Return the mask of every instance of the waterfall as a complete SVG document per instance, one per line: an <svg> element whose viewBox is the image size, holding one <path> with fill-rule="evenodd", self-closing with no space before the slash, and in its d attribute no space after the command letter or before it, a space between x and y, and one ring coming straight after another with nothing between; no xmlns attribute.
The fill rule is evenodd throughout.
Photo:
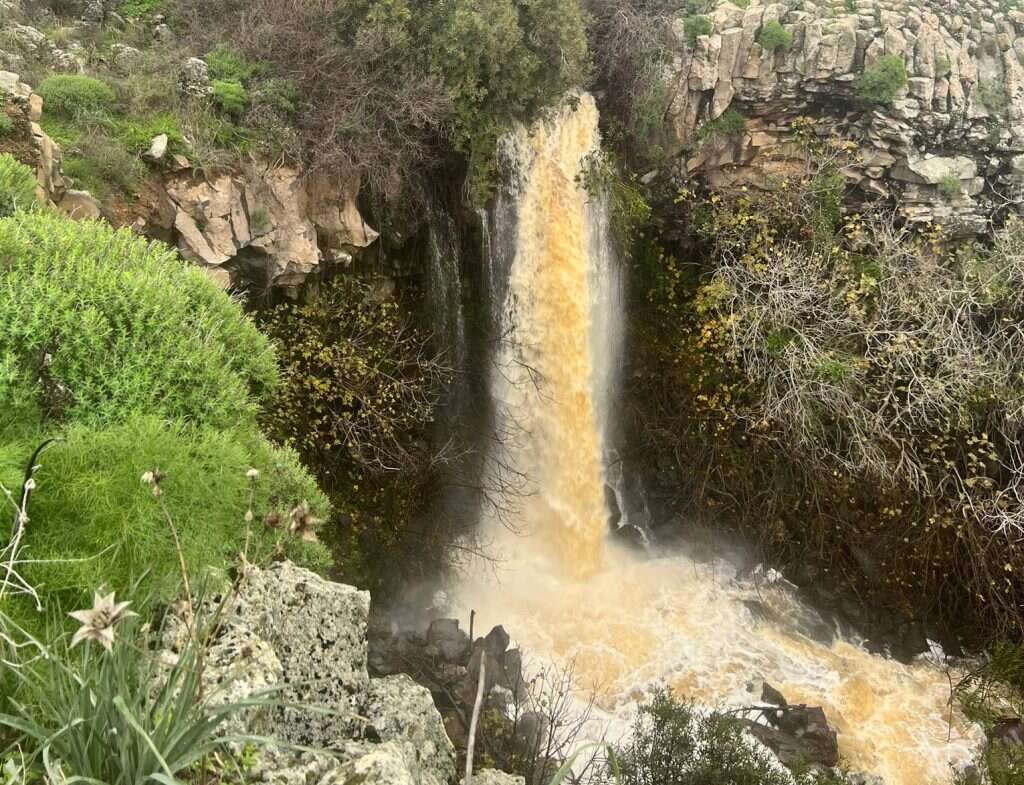
<svg viewBox="0 0 1024 785"><path fill-rule="evenodd" d="M491 470L520 480L518 522L535 537L546 541L555 557L563 557L561 568L579 575L592 574L601 567L607 523L604 458L609 428L609 406L619 345L617 315L621 313L617 269L610 249L606 203L582 189L577 179L588 156L599 150L596 107L591 96L583 96L574 108L568 106L529 132L524 128L508 140L521 176L515 211L498 208L495 233L499 237L515 237L514 250L504 283L504 301L498 319L499 348L495 355L492 389L501 437ZM516 226L502 225L503 218Z"/></svg>
<svg viewBox="0 0 1024 785"><path fill-rule="evenodd" d="M578 176L588 156L599 149L598 114L592 97L584 95L528 129L520 128L501 143L513 176L487 220L487 276L496 308L491 393L496 428L488 468L493 498L480 523L491 560L468 565L454 595L460 616L475 608L483 625L503 623L530 658L543 663L573 664L581 689L595 694L600 727L594 737L625 733L638 704L654 686L667 685L681 696L709 706L743 707L758 702L761 681L770 682L792 702L822 707L838 733L843 761L856 771L880 775L888 785L936 785L950 782L952 766L967 763L982 738L978 728L949 710L946 672L924 661L908 665L868 653L857 641L822 637L822 619L801 603L785 581L770 583L740 576L726 559L693 559L678 551L654 556L639 555L609 543L606 485L622 354L622 284L609 237L606 203L580 186Z"/></svg>

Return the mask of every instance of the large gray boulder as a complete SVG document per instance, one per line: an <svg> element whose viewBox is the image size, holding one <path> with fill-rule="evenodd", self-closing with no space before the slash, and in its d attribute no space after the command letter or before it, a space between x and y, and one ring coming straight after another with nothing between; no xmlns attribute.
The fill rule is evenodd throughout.
<svg viewBox="0 0 1024 785"><path fill-rule="evenodd" d="M270 645L281 662L285 687L282 697L290 703L316 706L333 713L290 708L282 710L276 734L287 741L312 746L327 746L352 734L355 717L360 714L368 687L366 631L370 604L370 594L353 587L328 581L288 561L264 570L254 569L249 573L233 609L234 624L242 624Z"/></svg>

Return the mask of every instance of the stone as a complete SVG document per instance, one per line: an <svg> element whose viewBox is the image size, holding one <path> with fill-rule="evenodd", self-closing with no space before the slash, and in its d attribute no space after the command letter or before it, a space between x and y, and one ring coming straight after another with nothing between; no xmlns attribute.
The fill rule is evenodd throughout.
<svg viewBox="0 0 1024 785"><path fill-rule="evenodd" d="M185 62L179 76L179 88L184 95L201 99L208 98L212 93L209 72L209 68L206 62L199 58L192 57Z"/></svg>
<svg viewBox="0 0 1024 785"><path fill-rule="evenodd" d="M391 743L400 749L415 782L425 785L446 785L455 775L455 750L447 735L441 718L435 707L430 691L414 682L409 676L402 674L369 681L368 696L363 712L373 732L372 737Z"/></svg>
<svg viewBox="0 0 1024 785"><path fill-rule="evenodd" d="M322 705L339 714L320 714L289 707L280 710L275 730L280 737L290 742L314 746L327 746L338 739L351 736L355 716L363 709L361 696L367 693L369 681L366 665L366 629L369 610L369 594L349 586L328 582L315 574L285 561L264 570L251 569L231 610L233 620L248 627L257 635L270 643L281 663L286 687L282 697L291 703Z"/></svg>
<svg viewBox="0 0 1024 785"><path fill-rule="evenodd" d="M818 707L786 706L763 713L768 725L746 721L747 730L757 739L774 752L784 765L815 764L830 767L838 765L839 757L837 734L828 724L823 710Z"/></svg>
<svg viewBox="0 0 1024 785"><path fill-rule="evenodd" d="M471 785L526 785L525 777L518 775L514 775L492 769L482 769L475 772L472 777ZM459 781L465 785L465 779Z"/></svg>
<svg viewBox="0 0 1024 785"><path fill-rule="evenodd" d="M427 633L427 639L428 653L435 651L442 660L452 663L460 663L467 660L471 649L471 642L467 633L461 630L457 619L435 619L430 623Z"/></svg>
<svg viewBox="0 0 1024 785"><path fill-rule="evenodd" d="M114 43L110 49L110 63L113 68L119 72L126 74L131 72L137 65L142 55L141 51L133 47L119 43Z"/></svg>
<svg viewBox="0 0 1024 785"><path fill-rule="evenodd" d="M143 159L151 163L158 163L164 160L168 150L169 138L167 134L160 134L154 137L148 150L142 154Z"/></svg>
<svg viewBox="0 0 1024 785"><path fill-rule="evenodd" d="M761 700L766 703L769 703L776 706L786 707L788 704L784 696L767 682L763 682L762 689Z"/></svg>
<svg viewBox="0 0 1024 785"><path fill-rule="evenodd" d="M100 203L87 191L68 189L58 205L60 210L72 218L80 220L95 220L102 217Z"/></svg>
<svg viewBox="0 0 1024 785"><path fill-rule="evenodd" d="M1005 717L997 720L988 732L988 737L991 741L1010 746L1024 746L1024 722L1021 718L1009 717Z"/></svg>

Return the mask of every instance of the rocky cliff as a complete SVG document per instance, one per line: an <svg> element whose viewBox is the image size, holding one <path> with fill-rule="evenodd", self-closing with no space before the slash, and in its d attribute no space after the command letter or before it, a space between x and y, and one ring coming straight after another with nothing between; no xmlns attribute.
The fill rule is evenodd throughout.
<svg viewBox="0 0 1024 785"><path fill-rule="evenodd" d="M909 221L940 221L962 234L984 232L995 208L1020 206L1024 171L1024 11L982 0L960 3L909 3L898 0L851 0L836 4L795 1L788 4L753 4L744 9L726 1L710 12L711 33L688 40L683 16L678 18L674 31L677 55L670 74L672 100L668 117L681 170L714 186L770 187L789 174L806 170L807 146L797 143L798 134L809 127L820 137L847 141L850 154L841 167L856 200L891 199ZM908 78L892 102L868 107L854 97L857 77L889 54L903 60ZM731 110L745 117L743 131L727 139L698 145L700 129ZM770 51L758 43L759 33L770 22L778 22L789 35L789 44Z"/></svg>

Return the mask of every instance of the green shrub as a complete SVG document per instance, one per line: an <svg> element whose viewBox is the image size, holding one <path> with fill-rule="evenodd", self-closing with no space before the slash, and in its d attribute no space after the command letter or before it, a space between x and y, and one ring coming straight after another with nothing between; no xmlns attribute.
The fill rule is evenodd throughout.
<svg viewBox="0 0 1024 785"><path fill-rule="evenodd" d="M117 95L113 88L101 80L82 75L59 75L49 77L42 81L37 89L37 93L43 98L45 110L63 118L72 119L87 113L100 113L113 111L117 104Z"/></svg>
<svg viewBox="0 0 1024 785"><path fill-rule="evenodd" d="M792 781L790 775L776 765L772 754L753 746L746 737L742 724L734 717L713 712L707 713L674 698L664 690L656 693L650 703L641 707L634 723L632 739L613 756L619 770L619 782L623 785L705 785L711 783L756 783L760 785L789 785Z"/></svg>
<svg viewBox="0 0 1024 785"><path fill-rule="evenodd" d="M9 154L0 154L0 218L12 215L16 210L32 208L38 204L37 195L37 183L35 175L30 167L22 164Z"/></svg>
<svg viewBox="0 0 1024 785"><path fill-rule="evenodd" d="M251 63L239 52L224 44L219 44L216 48L207 54L205 58L211 79L216 80L235 82L243 84L266 71L265 65Z"/></svg>
<svg viewBox="0 0 1024 785"><path fill-rule="evenodd" d="M960 196L962 192L962 185L959 177L951 172L942 177L938 185L938 190L943 197L948 200L953 200Z"/></svg>
<svg viewBox="0 0 1024 785"><path fill-rule="evenodd" d="M134 414L148 414L226 428L253 418L258 404L276 385L276 367L268 344L234 302L200 271L184 265L170 248L100 223L76 222L54 215L34 213L0 219L0 352L18 383L0 389L0 412L10 401L31 394L36 400L37 417L114 423Z"/></svg>
<svg viewBox="0 0 1024 785"><path fill-rule="evenodd" d="M767 51L772 51L788 48L792 42L792 34L787 30L776 20L771 20L762 27L757 37L757 41L762 48Z"/></svg>
<svg viewBox="0 0 1024 785"><path fill-rule="evenodd" d="M155 417L142 417L115 426L72 426L41 458L30 509L31 527L25 535L26 553L42 562L25 567L21 573L32 585L45 587L49 605L57 598L65 605L88 601L94 588L105 585L122 593L143 576L145 589L158 601L172 600L179 589L180 574L174 541L160 505L139 477L157 467L164 476L161 500L173 518L190 574L201 575L206 568L223 569L234 563L246 540L245 513L254 494L249 560L259 564L274 555L287 555L308 566L323 568L329 561L322 545L297 541L287 533L287 513L305 499L319 518L327 512L328 503L292 452L274 448L248 428L217 430L163 422ZM38 432L0 443L0 481L11 488L43 434ZM275 511L283 523L276 530L264 526L263 518ZM250 466L261 472L254 484L245 475Z"/></svg>
<svg viewBox="0 0 1024 785"><path fill-rule="evenodd" d="M710 34L713 28L711 21L708 17L700 15L686 16L683 23L685 39L691 47L695 45L698 39L702 36Z"/></svg>
<svg viewBox="0 0 1024 785"><path fill-rule="evenodd" d="M75 144L69 148L63 163L64 174L72 180L78 188L88 190L101 198L114 193L132 194L136 191L145 175L145 169L137 154L129 150L118 140L99 128L94 128L81 134Z"/></svg>
<svg viewBox="0 0 1024 785"><path fill-rule="evenodd" d="M248 92L242 84L236 81L215 80L211 83L213 103L224 113L234 118L240 118L248 109L250 101Z"/></svg>
<svg viewBox="0 0 1024 785"><path fill-rule="evenodd" d="M886 105L892 102L900 90L906 85L907 75L903 59L896 55L884 55L875 63L858 76L854 84L855 96L863 103L869 105Z"/></svg>
<svg viewBox="0 0 1024 785"><path fill-rule="evenodd" d="M145 117L132 117L118 124L117 131L117 138L130 153L138 155L148 150L154 137L163 134L168 135L168 149L172 152L180 152L185 146L184 135L181 129L178 119L173 115L166 113Z"/></svg>
<svg viewBox="0 0 1024 785"><path fill-rule="evenodd" d="M8 136L10 134L14 131L15 124L11 117L0 110L0 137Z"/></svg>
<svg viewBox="0 0 1024 785"><path fill-rule="evenodd" d="M734 137L743 132L745 125L745 119L743 115L734 109L728 109L721 116L703 124L697 129L696 136L697 140L702 143L712 138L727 139Z"/></svg>
<svg viewBox="0 0 1024 785"><path fill-rule="evenodd" d="M121 0L117 5L117 12L126 18L150 17L162 12L165 8L166 0Z"/></svg>
<svg viewBox="0 0 1024 785"><path fill-rule="evenodd" d="M950 59L945 55L939 55L935 61L935 72L937 77L944 77L950 74L952 69Z"/></svg>

